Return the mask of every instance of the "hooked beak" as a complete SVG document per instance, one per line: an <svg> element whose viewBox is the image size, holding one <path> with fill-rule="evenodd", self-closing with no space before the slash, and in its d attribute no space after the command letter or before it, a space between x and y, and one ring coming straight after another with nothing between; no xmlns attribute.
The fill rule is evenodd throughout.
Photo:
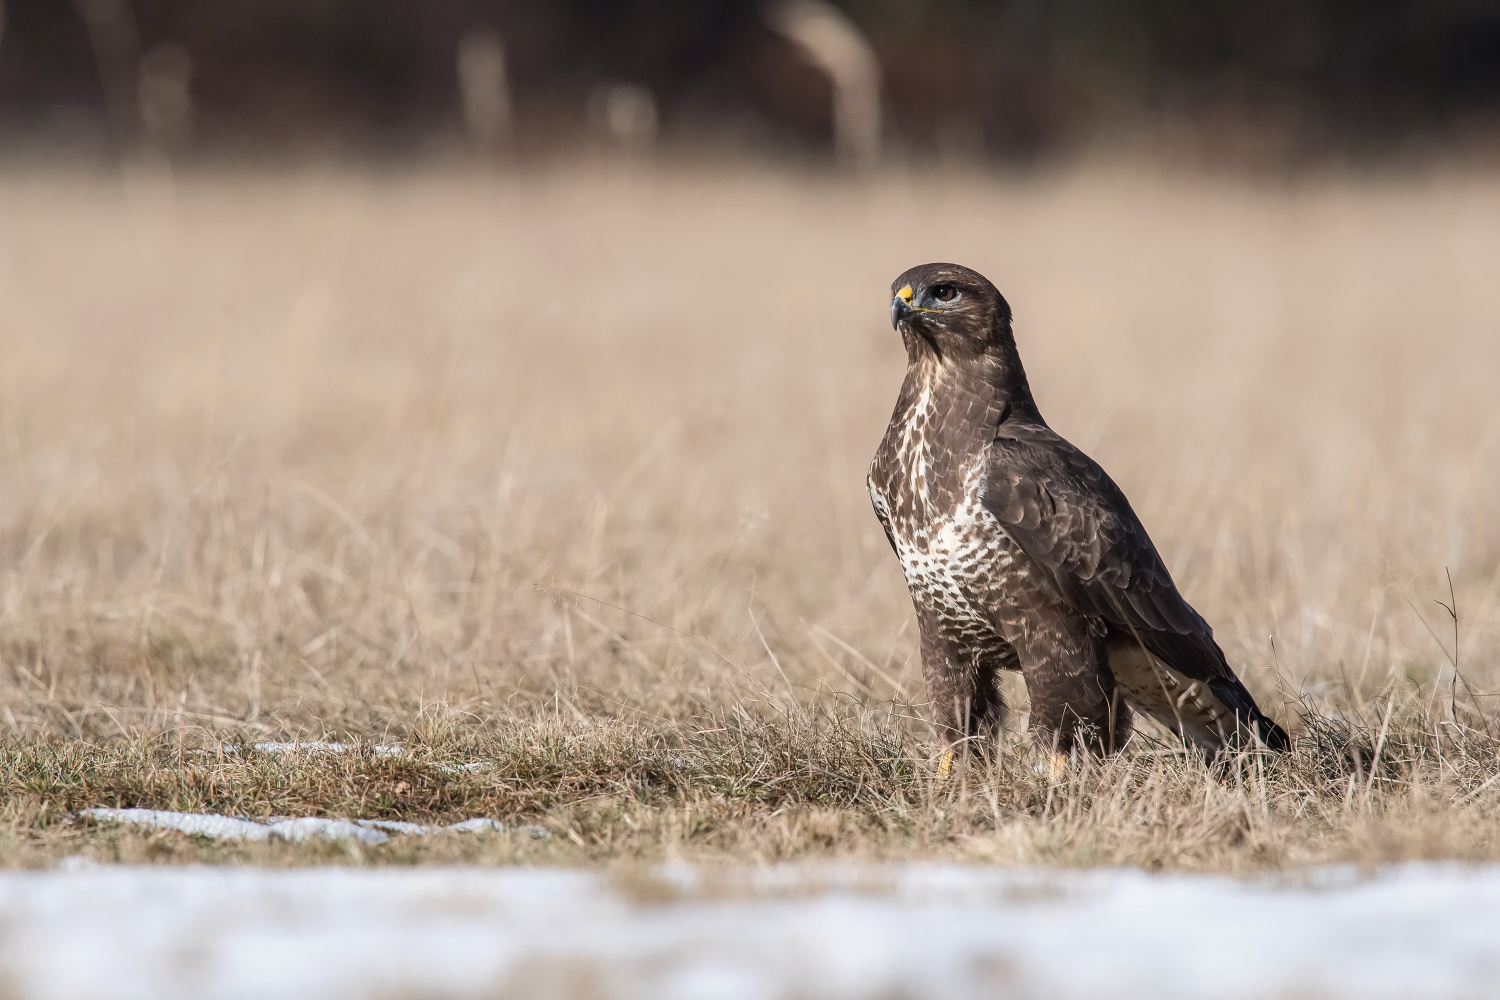
<svg viewBox="0 0 1500 1000"><path fill-rule="evenodd" d="M908 316L913 310L912 304L913 290L910 286L903 286L893 298L890 309L893 329L898 327L900 322Z"/></svg>

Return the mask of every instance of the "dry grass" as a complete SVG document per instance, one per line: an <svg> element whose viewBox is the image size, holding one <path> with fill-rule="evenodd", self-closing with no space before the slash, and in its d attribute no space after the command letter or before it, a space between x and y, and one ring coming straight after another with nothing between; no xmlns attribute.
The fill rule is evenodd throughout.
<svg viewBox="0 0 1500 1000"><path fill-rule="evenodd" d="M1250 870L1342 859L1498 857L1500 512L1500 281L1500 180L1468 176L1306 178L1287 187L1103 169L1029 180L928 174L857 185L816 177L575 167L529 177L325 172L180 177L174 193L85 175L12 171L0 188L0 747L5 862L26 865L80 850L121 858L626 861L667 856L768 858L839 854ZM958 260L986 271L1013 301L1021 344L1044 414L1114 473L1260 702L1297 730L1297 753L1283 760L1240 759L1214 774L1148 732L1117 761L1078 764L1062 784L1048 784L1024 735L936 780L924 723L909 600L863 491L864 469L889 413L904 359L883 315L888 279L926 259ZM456 819L481 814L546 824L552 839L445 838L374 848L223 847L63 823L70 810L98 804L228 811ZM409 754L292 760L223 748L290 735L404 743ZM431 764L490 760L485 772L450 774Z"/></svg>

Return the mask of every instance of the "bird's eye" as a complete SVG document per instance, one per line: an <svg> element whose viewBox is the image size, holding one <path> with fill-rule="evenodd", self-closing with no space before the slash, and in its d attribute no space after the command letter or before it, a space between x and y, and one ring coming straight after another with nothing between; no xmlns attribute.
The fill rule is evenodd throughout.
<svg viewBox="0 0 1500 1000"><path fill-rule="evenodd" d="M957 294L957 290L955 286L951 284L940 284L932 288L931 293L935 299L946 302L954 299Z"/></svg>

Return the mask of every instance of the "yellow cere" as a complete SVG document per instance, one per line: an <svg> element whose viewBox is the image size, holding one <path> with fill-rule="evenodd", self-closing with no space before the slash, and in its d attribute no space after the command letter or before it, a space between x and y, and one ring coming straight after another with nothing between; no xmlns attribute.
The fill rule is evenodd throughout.
<svg viewBox="0 0 1500 1000"><path fill-rule="evenodd" d="M914 293L910 285L901 287L896 294L898 298L909 305L914 312L933 313L939 313L943 310L930 308L918 307L911 305Z"/></svg>

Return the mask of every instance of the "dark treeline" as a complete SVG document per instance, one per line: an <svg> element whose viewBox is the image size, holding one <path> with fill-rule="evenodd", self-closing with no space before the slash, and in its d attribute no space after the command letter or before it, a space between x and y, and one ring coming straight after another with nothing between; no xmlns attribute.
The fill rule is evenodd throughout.
<svg viewBox="0 0 1500 1000"><path fill-rule="evenodd" d="M587 134L591 96L610 83L643 86L654 99L662 142L711 142L813 151L831 148L830 82L771 27L763 0L8 0L0 52L0 137L9 143L106 143L131 131L144 66L158 65L168 106L179 84L190 96L190 120L177 123L187 144L276 150L310 142L403 148L462 135L464 121L455 66L461 39L483 30L501 39L510 106L507 141L520 150L570 143ZM1026 158L1115 127L1159 120L1269 134L1291 150L1377 147L1395 140L1443 136L1500 118L1500 4L1492 0L877 0L839 0L838 5L869 41L883 76L886 142L912 153L953 149L994 157Z"/></svg>

